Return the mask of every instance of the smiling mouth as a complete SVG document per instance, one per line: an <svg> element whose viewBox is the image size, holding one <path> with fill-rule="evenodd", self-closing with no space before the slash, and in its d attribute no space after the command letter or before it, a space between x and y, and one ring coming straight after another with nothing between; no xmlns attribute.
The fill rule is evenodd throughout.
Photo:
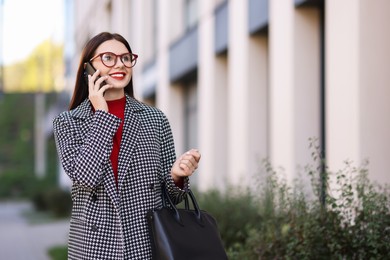
<svg viewBox="0 0 390 260"><path fill-rule="evenodd" d="M115 79L122 79L126 76L125 75L124 73L112 73L114 74L110 74L110 78L111 77Z"/></svg>

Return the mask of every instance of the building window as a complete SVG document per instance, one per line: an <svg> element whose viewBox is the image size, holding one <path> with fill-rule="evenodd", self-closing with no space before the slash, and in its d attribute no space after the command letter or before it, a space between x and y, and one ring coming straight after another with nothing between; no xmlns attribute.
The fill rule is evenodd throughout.
<svg viewBox="0 0 390 260"><path fill-rule="evenodd" d="M197 81L193 81L185 84L184 88L185 112L185 117L184 121L185 125L185 150L187 150L198 146L198 142L197 138L198 134L197 131L198 127L198 123L197 116L198 118L197 99Z"/></svg>
<svg viewBox="0 0 390 260"><path fill-rule="evenodd" d="M195 26L197 24L198 20L198 0L185 0L185 20L186 30L188 30Z"/></svg>

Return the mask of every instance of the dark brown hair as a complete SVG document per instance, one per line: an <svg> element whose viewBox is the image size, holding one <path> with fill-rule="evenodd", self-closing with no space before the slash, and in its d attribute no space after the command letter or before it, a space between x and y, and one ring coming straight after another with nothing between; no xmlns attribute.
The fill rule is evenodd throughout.
<svg viewBox="0 0 390 260"><path fill-rule="evenodd" d="M72 98L69 105L69 110L76 108L79 105L88 97L88 85L84 77L84 63L89 61L93 56L97 48L104 42L110 40L116 40L124 44L130 53L132 53L131 49L129 44L124 37L116 33L102 32L94 37L88 41L83 50L82 53L76 77L75 87L73 93ZM128 85L123 89L129 96L134 97L133 84L133 80L131 79Z"/></svg>

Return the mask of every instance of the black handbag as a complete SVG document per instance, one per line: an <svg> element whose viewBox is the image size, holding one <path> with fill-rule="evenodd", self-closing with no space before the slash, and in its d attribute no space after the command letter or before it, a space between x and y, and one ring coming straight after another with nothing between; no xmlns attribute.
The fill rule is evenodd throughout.
<svg viewBox="0 0 390 260"><path fill-rule="evenodd" d="M152 246L153 259L164 260L189 260L193 259L200 260L223 260L228 259L218 230L216 221L211 215L204 211L200 210L195 198L191 190L188 191L184 198L185 208L177 208L172 202L164 184L162 186L163 207L158 209L150 210L147 214L147 218ZM190 209L189 204L188 195L191 199L194 209Z"/></svg>

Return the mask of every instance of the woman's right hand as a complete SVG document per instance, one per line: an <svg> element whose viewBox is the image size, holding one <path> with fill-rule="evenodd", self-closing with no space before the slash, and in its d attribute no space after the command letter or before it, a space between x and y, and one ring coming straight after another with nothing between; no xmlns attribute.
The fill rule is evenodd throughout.
<svg viewBox="0 0 390 260"><path fill-rule="evenodd" d="M97 77L99 76L100 72L98 69L92 76L88 74L89 95L89 99L93 106L95 110L102 110L108 112L108 106L106 101L104 97L104 94L106 90L112 88L112 86L108 84L103 85L105 86L100 87L101 83L109 77L107 76L103 76L96 80Z"/></svg>

